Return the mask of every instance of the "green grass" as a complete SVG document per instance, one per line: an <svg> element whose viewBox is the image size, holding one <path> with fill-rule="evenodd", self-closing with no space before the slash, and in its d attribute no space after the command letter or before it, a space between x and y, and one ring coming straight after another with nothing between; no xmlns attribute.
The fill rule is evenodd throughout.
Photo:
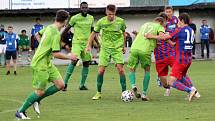
<svg viewBox="0 0 215 121"><path fill-rule="evenodd" d="M49 97L42 101L41 110L41 116L38 120L32 108L28 109L28 114L32 119L32 121L215 121L215 93L214 95L215 87L215 61L200 61L192 63L189 74L195 85L198 89L202 96L200 100L195 100L191 103L185 100L186 93L172 89L171 97L163 97L164 89L157 87L155 79L156 79L155 67L153 63L151 73L151 79L149 93L151 100L150 102L144 102L136 99L130 103L125 103L121 101L120 96L121 95L120 88L119 77L117 72L113 65L109 66L106 71L104 80L102 100L96 101L90 100L96 91L96 86L97 66L91 66L87 84L89 91L79 91L78 89L81 67L76 68L72 79L69 83L68 91L66 93L60 92L55 95ZM17 109L21 106L21 104L32 91L31 81L32 75L30 67L19 67L17 76L12 75L8 76L5 75L5 69L1 68L0 69L0 121L12 121L15 119L14 114ZM137 74L137 84L142 87L143 70L138 67ZM58 66L60 72L64 75L67 66ZM128 88L130 88L128 81L127 82ZM128 73L128 69L126 67L126 73Z"/></svg>

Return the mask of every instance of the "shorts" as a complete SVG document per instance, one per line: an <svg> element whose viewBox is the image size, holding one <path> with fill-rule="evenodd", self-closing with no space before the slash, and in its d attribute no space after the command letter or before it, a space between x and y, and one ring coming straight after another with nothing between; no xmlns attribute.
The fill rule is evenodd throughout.
<svg viewBox="0 0 215 121"><path fill-rule="evenodd" d="M76 55L78 58L78 59L82 59L83 62L90 61L92 60L92 56L91 53L85 53L85 51L86 45L82 45L79 43L73 43L72 46L72 53Z"/></svg>
<svg viewBox="0 0 215 121"><path fill-rule="evenodd" d="M14 60L18 59L17 58L17 52L15 51L6 51L5 57L6 55L6 60L10 60L12 56L13 61Z"/></svg>
<svg viewBox="0 0 215 121"><path fill-rule="evenodd" d="M168 75L169 67L169 66L172 67L174 63L175 60L174 57L169 57L171 58L167 58L163 60L157 61L156 62L156 70L158 74L159 78L161 76L167 76Z"/></svg>
<svg viewBox="0 0 215 121"><path fill-rule="evenodd" d="M137 65L138 67L139 62L141 63L141 67L144 68L145 68L151 65L151 53L145 53L139 50L131 50L130 53L128 60L128 65L127 65L129 68L136 69Z"/></svg>
<svg viewBox="0 0 215 121"><path fill-rule="evenodd" d="M116 64L124 64L124 59L123 50L122 52L123 48L117 48L119 49L111 48L101 48L99 55L99 66L106 66L104 67L108 66L108 65L112 58L114 62Z"/></svg>
<svg viewBox="0 0 215 121"><path fill-rule="evenodd" d="M42 69L32 68L33 70L33 88L43 90L45 90L48 83L52 82L56 80L62 80L62 78L57 68L53 65L47 69Z"/></svg>
<svg viewBox="0 0 215 121"><path fill-rule="evenodd" d="M175 62L173 66L171 71L170 76L173 76L180 80L185 76L186 76L186 74L191 64L192 63L186 64L181 64L177 62Z"/></svg>

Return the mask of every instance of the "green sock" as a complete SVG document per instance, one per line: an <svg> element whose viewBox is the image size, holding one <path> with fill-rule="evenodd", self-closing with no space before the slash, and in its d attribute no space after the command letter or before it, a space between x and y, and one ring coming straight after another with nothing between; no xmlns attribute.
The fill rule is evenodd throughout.
<svg viewBox="0 0 215 121"><path fill-rule="evenodd" d="M143 94L146 95L147 93L148 88L150 79L150 72L145 72L143 83Z"/></svg>
<svg viewBox="0 0 215 121"><path fill-rule="evenodd" d="M132 88L136 87L136 81L135 72L129 72L129 77L130 83L132 87Z"/></svg>
<svg viewBox="0 0 215 121"><path fill-rule="evenodd" d="M122 75L120 75L120 82L122 90L122 92L126 90L126 78L124 74Z"/></svg>
<svg viewBox="0 0 215 121"><path fill-rule="evenodd" d="M101 92L101 90L103 82L103 74L98 74L97 79L97 91L100 92Z"/></svg>
<svg viewBox="0 0 215 121"><path fill-rule="evenodd" d="M84 86L84 85L86 81L89 70L89 67L83 67L82 72L81 76L82 75L80 82L80 87Z"/></svg>
<svg viewBox="0 0 215 121"><path fill-rule="evenodd" d="M52 95L60 90L54 85L51 86L47 89L46 90L43 96L39 97L39 99L37 101L39 102L44 98L48 96Z"/></svg>
<svg viewBox="0 0 215 121"><path fill-rule="evenodd" d="M22 106L19 110L19 112L25 112L33 103L39 99L39 97L34 91L33 93L29 95L25 101Z"/></svg>
<svg viewBox="0 0 215 121"><path fill-rule="evenodd" d="M66 75L65 76L64 83L67 84L71 76L71 74L72 74L75 67L73 64L69 64L67 68Z"/></svg>

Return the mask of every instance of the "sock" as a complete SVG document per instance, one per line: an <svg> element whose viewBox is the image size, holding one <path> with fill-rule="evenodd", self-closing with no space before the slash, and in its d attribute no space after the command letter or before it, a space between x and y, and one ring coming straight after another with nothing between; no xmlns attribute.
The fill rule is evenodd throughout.
<svg viewBox="0 0 215 121"><path fill-rule="evenodd" d="M143 83L143 94L146 95L147 93L148 88L150 79L150 72L145 72Z"/></svg>
<svg viewBox="0 0 215 121"><path fill-rule="evenodd" d="M34 91L33 93L29 95L19 110L19 112L25 112L33 103L39 99L39 97Z"/></svg>
<svg viewBox="0 0 215 121"><path fill-rule="evenodd" d="M190 88L194 86L193 85L191 79L187 76L185 77L184 77L180 80L176 80L179 81L185 85L186 86Z"/></svg>
<svg viewBox="0 0 215 121"><path fill-rule="evenodd" d="M132 88L136 87L136 81L135 72L129 72L129 80L132 87Z"/></svg>
<svg viewBox="0 0 215 121"><path fill-rule="evenodd" d="M126 78L124 74L120 75L120 82L122 90L122 92L126 90Z"/></svg>
<svg viewBox="0 0 215 121"><path fill-rule="evenodd" d="M75 67L73 64L69 64L67 68L66 75L65 76L64 83L67 84L71 76L71 74L72 74Z"/></svg>
<svg viewBox="0 0 215 121"><path fill-rule="evenodd" d="M182 83L178 81L175 81L172 86L173 87L177 89L177 90L184 91L190 93L191 91L191 89L190 88L186 86Z"/></svg>
<svg viewBox="0 0 215 121"><path fill-rule="evenodd" d="M44 98L48 96L52 95L60 90L54 85L51 86L47 89L46 90L43 96L39 97L39 99L37 101L39 102Z"/></svg>
<svg viewBox="0 0 215 121"><path fill-rule="evenodd" d="M97 91L100 92L101 92L101 90L103 82L103 74L98 74L97 79Z"/></svg>
<svg viewBox="0 0 215 121"><path fill-rule="evenodd" d="M89 67L84 67L82 68L82 72L81 77L82 75L80 82L80 87L84 86L85 82L86 81L89 70Z"/></svg>

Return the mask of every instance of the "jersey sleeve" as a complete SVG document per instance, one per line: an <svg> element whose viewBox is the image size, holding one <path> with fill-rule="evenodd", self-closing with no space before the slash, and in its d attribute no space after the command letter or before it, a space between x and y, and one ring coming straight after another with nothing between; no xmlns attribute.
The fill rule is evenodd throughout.
<svg viewBox="0 0 215 121"><path fill-rule="evenodd" d="M174 32L169 35L173 38L175 38L176 36L180 31L180 29L178 27Z"/></svg>
<svg viewBox="0 0 215 121"><path fill-rule="evenodd" d="M101 28L101 22L103 21L99 20L96 24L94 28L94 31L98 33L100 32Z"/></svg>
<svg viewBox="0 0 215 121"><path fill-rule="evenodd" d="M75 16L72 16L69 22L69 25L73 27L74 27L75 23Z"/></svg>
<svg viewBox="0 0 215 121"><path fill-rule="evenodd" d="M91 27L94 27L94 17L92 15L92 22Z"/></svg>
<svg viewBox="0 0 215 121"><path fill-rule="evenodd" d="M38 33L42 36L45 31L45 27L38 32Z"/></svg>
<svg viewBox="0 0 215 121"><path fill-rule="evenodd" d="M53 38L52 45L51 49L52 47L52 52L59 52L61 48L60 47L60 34L56 34Z"/></svg>
<svg viewBox="0 0 215 121"><path fill-rule="evenodd" d="M126 26L125 22L126 21L122 20L122 24L121 29L124 33L125 32Z"/></svg>

